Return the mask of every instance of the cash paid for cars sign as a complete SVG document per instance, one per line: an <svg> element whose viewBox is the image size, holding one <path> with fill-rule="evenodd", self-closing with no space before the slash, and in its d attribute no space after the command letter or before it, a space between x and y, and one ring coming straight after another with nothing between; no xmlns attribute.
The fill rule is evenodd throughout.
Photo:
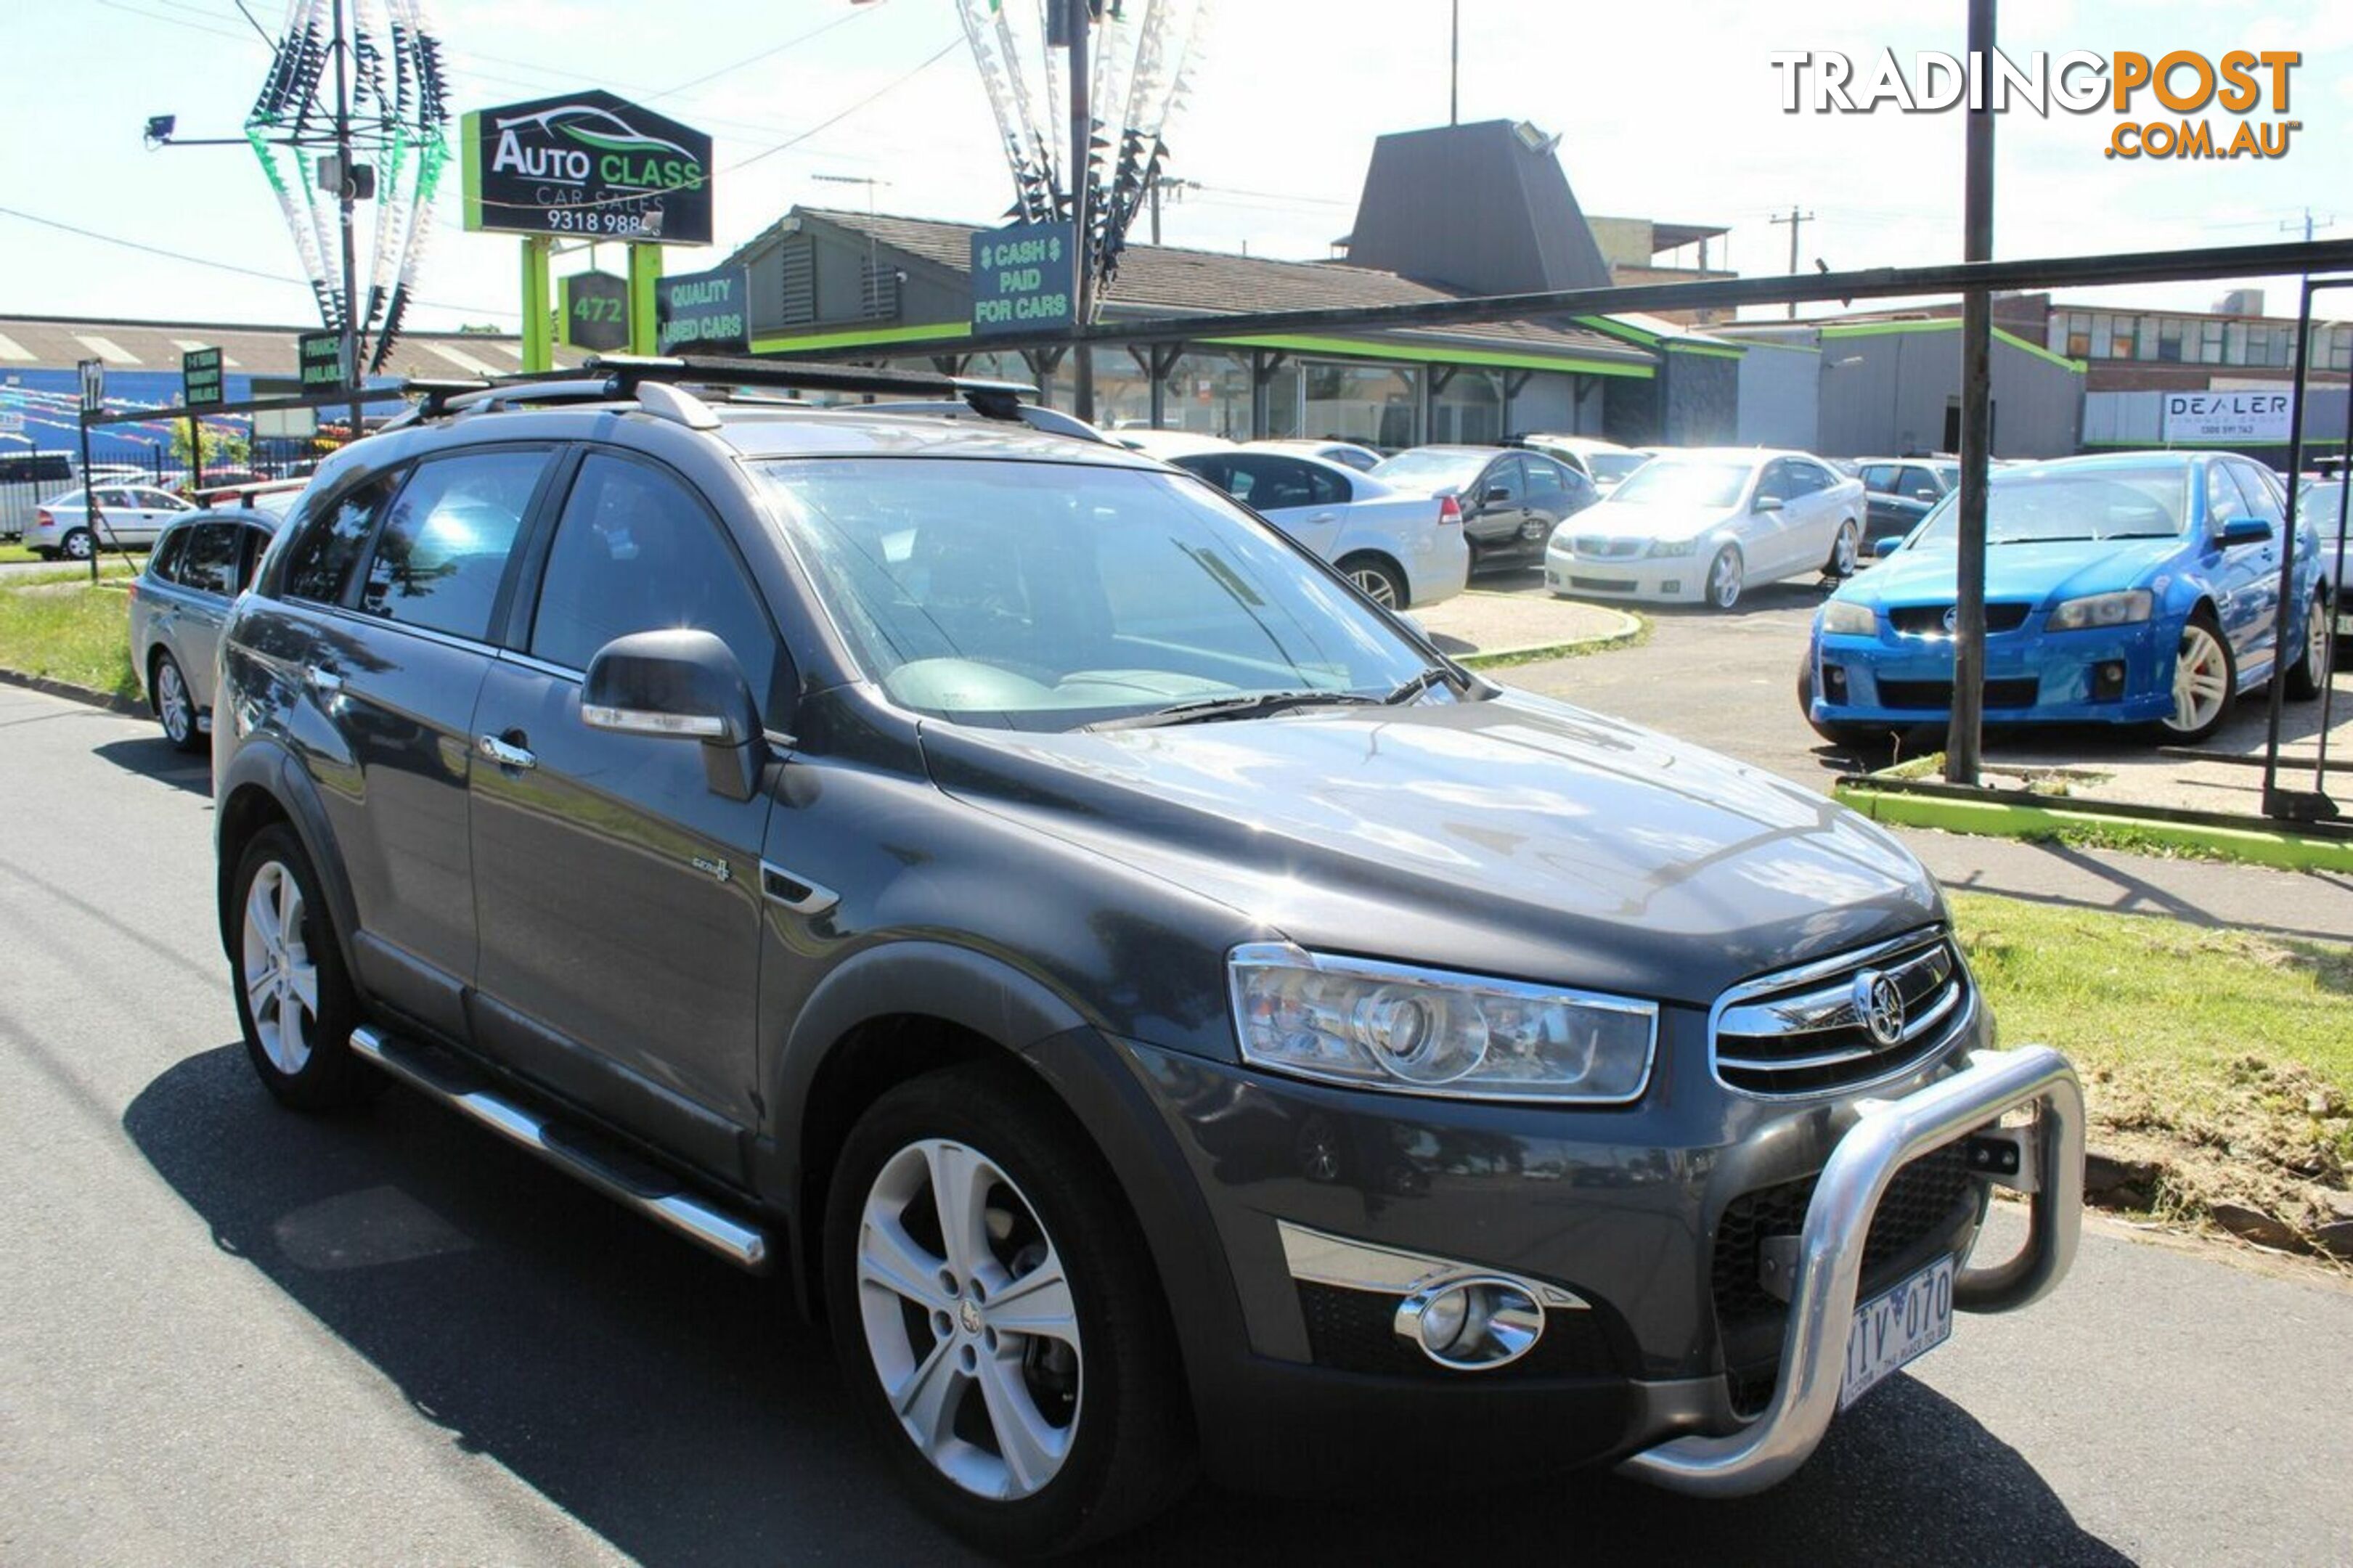
<svg viewBox="0 0 2353 1568"><path fill-rule="evenodd" d="M712 137L603 90L590 90L470 112L463 117L461 140L464 228L539 235L572 235L665 244L708 245L712 235Z"/></svg>
<svg viewBox="0 0 2353 1568"><path fill-rule="evenodd" d="M971 272L974 333L982 335L1066 327L1074 320L1077 257L1073 225L1068 222L1016 224L971 236Z"/></svg>
<svg viewBox="0 0 2353 1568"><path fill-rule="evenodd" d="M2259 391L2166 393L2164 396L2162 438L2167 444L2223 442L2283 445L2289 441L2293 395L2287 392Z"/></svg>

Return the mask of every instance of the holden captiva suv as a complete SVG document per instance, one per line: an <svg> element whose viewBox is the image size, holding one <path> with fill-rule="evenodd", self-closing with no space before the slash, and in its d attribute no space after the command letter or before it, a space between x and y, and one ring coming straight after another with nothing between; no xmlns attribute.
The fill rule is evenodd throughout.
<svg viewBox="0 0 2353 1568"><path fill-rule="evenodd" d="M251 1062L271 1094L306 1111L350 1106L397 1079L745 1269L776 1271L828 1328L880 1445L917 1500L972 1542L999 1552L1062 1551L1136 1524L1207 1469L1229 1484L1313 1489L1377 1474L1427 1484L1599 1463L1704 1496L1761 1489L1804 1462L1839 1408L1948 1334L1956 1310L2016 1308L2049 1290L2071 1261L2080 1206L2081 1099L2068 1064L2046 1047L2000 1050L1933 879L1884 832L1809 792L1628 723L1487 683L1212 487L1018 403L1018 389L934 376L720 361L608 360L555 377L427 394L414 416L327 461L228 616L214 723L221 926ZM2006 1262L1968 1258L1994 1185L2031 1194L2030 1239ZM815 408L777 389L931 401Z"/></svg>

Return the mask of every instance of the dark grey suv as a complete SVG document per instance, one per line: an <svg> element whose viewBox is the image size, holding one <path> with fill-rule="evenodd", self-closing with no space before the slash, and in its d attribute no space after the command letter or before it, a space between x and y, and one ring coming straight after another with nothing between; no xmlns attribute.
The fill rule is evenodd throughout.
<svg viewBox="0 0 2353 1568"><path fill-rule="evenodd" d="M215 741L221 927L254 1067L289 1105L337 1109L396 1077L746 1268L778 1268L829 1325L860 1403L913 1492L970 1540L1002 1552L1060 1551L1133 1525L1207 1469L1231 1484L1283 1489L1445 1483L1600 1461L1702 1495L1758 1489L1805 1460L1840 1405L1945 1336L1954 1310L2023 1305L2065 1272L2080 1202L2081 1101L2066 1063L2043 1047L1991 1051L1992 1031L1928 875L1880 830L1810 793L1628 724L1483 683L1206 483L1112 447L1026 428L1005 389L925 378L711 363L604 362L579 379L433 395L419 418L326 463L227 626ZM981 418L748 401L758 381L965 400ZM2032 1194L2031 1242L2006 1264L1966 1262L1994 1184Z"/></svg>

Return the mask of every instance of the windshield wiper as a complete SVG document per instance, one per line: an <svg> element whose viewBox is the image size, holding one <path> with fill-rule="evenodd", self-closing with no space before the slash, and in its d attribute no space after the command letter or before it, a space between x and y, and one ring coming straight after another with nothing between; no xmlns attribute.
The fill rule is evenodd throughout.
<svg viewBox="0 0 2353 1568"><path fill-rule="evenodd" d="M1112 718L1080 727L1088 731L1164 726L1262 716L1298 708L1321 705L1371 705L1377 700L1353 692L1325 690L1294 690L1257 693L1187 702L1143 713Z"/></svg>
<svg viewBox="0 0 2353 1568"><path fill-rule="evenodd" d="M1441 682L1460 693L1468 693L1468 680L1448 666L1431 666L1402 683L1380 699L1382 705L1400 705L1410 701Z"/></svg>

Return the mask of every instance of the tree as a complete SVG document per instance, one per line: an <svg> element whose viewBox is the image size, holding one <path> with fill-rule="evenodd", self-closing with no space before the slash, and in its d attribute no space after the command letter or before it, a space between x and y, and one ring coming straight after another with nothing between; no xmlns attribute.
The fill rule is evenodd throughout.
<svg viewBox="0 0 2353 1568"><path fill-rule="evenodd" d="M203 463L207 469L222 467L246 467L249 461L250 450L248 437L241 430L200 424ZM175 419L172 424L171 449L174 459L182 468L190 467L191 454L188 439L188 421Z"/></svg>

